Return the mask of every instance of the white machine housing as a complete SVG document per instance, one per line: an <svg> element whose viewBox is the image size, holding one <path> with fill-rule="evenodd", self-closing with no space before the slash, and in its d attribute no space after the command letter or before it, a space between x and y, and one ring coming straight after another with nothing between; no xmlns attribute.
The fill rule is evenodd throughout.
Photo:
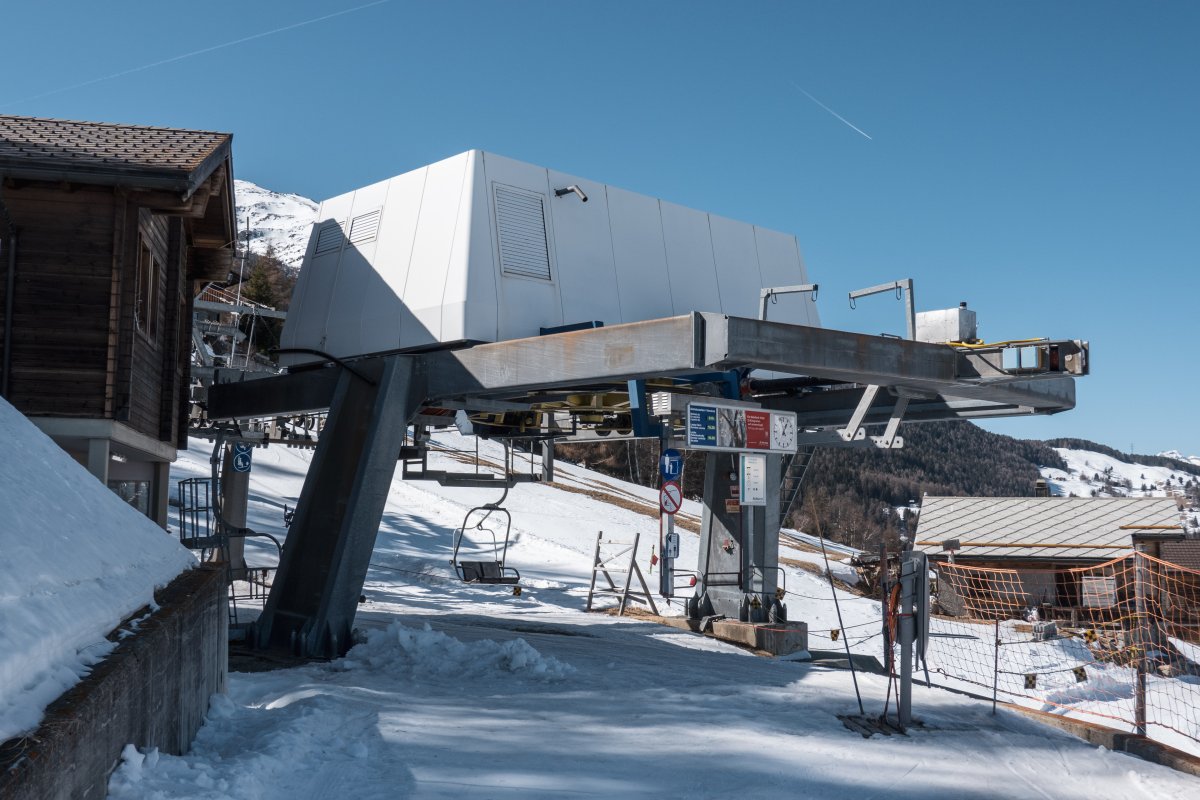
<svg viewBox="0 0 1200 800"><path fill-rule="evenodd" d="M968 308L964 301L957 308L919 312L915 316L915 337L917 341L936 343L958 342L971 343L977 341L977 325L976 312Z"/></svg>
<svg viewBox="0 0 1200 800"><path fill-rule="evenodd" d="M760 288L808 283L796 237L482 151L473 150L325 201L319 210L282 334L281 348L310 348L340 357L461 342L492 342L540 335L542 329L597 321L610 325L706 310L757 318ZM821 324L810 294L791 294L768 306L768 319L812 326ZM314 357L293 353L284 363L301 363ZM570 186L579 190L555 195Z"/></svg>

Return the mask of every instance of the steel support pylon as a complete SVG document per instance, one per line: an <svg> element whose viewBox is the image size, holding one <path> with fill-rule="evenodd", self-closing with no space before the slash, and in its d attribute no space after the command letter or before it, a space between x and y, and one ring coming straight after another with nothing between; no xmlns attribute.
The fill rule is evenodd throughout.
<svg viewBox="0 0 1200 800"><path fill-rule="evenodd" d="M283 549L279 569L265 607L255 627L255 639L260 647L289 649L304 657L331 658L343 655L351 645L353 623L406 428L423 397L424 379L412 357L395 356L384 359L380 370L370 373L342 369L332 400L328 421L319 441L297 505L296 515Z"/></svg>

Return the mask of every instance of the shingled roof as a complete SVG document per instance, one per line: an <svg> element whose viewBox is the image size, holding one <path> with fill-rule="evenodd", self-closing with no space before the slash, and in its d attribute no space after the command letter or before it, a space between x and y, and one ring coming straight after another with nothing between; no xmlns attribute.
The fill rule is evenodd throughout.
<svg viewBox="0 0 1200 800"><path fill-rule="evenodd" d="M1180 567L1200 573L1200 540L1192 540L1173 542L1162 542L1160 550L1160 555L1162 559Z"/></svg>
<svg viewBox="0 0 1200 800"><path fill-rule="evenodd" d="M1132 551L1132 530L1122 530L1122 526L1178 526L1181 518L1173 498L956 497L925 497L922 502L916 534L916 548L933 556L945 556L940 543L957 538L962 545L955 557L990 561L1035 558L1060 561L1111 559L1129 555Z"/></svg>
<svg viewBox="0 0 1200 800"><path fill-rule="evenodd" d="M0 176L30 179L125 185L176 192L185 198L195 191L230 154L232 134L131 125L0 115Z"/></svg>

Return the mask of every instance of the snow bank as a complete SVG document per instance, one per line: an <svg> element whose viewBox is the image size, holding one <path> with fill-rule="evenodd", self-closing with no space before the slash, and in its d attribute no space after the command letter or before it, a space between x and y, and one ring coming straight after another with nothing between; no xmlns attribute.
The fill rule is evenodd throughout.
<svg viewBox="0 0 1200 800"><path fill-rule="evenodd" d="M518 638L501 643L491 640L466 643L431 629L427 623L422 629L409 628L395 621L385 629L370 631L366 642L351 649L346 657L335 663L335 668L348 671L365 669L405 674L415 678L429 677L438 679L479 678L490 674L505 673L538 679L560 679L573 672L574 668L551 657L544 657L523 639Z"/></svg>
<svg viewBox="0 0 1200 800"><path fill-rule="evenodd" d="M126 617L153 600L153 589L166 584L195 562L192 556L169 535L105 487L4 400L0 399L0 440L4 450L0 464L0 742L33 728L40 722L45 707L88 672L113 647L104 637Z"/></svg>

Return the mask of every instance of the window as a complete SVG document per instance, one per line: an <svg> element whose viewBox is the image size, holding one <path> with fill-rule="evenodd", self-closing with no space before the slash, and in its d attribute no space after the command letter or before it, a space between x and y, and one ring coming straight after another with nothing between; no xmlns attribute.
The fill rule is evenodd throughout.
<svg viewBox="0 0 1200 800"><path fill-rule="evenodd" d="M155 337L157 330L157 322L156 315L159 266L148 243L140 238L135 285L135 322L138 330L150 337Z"/></svg>
<svg viewBox="0 0 1200 800"><path fill-rule="evenodd" d="M150 482L143 480L109 480L108 487L124 500L144 515L149 516L150 512Z"/></svg>

